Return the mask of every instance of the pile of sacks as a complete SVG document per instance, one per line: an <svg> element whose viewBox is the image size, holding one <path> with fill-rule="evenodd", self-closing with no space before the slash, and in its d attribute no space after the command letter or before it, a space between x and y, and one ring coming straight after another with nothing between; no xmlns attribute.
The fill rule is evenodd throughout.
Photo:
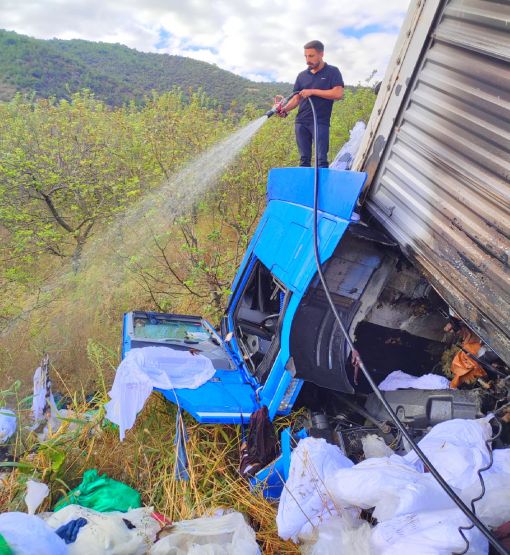
<svg viewBox="0 0 510 555"><path fill-rule="evenodd" d="M260 550L255 540L255 533L245 521L243 515L236 512L174 523L170 526L163 527L150 508L143 507L125 512L114 511L104 513L76 505L69 505L57 512L34 515L18 512L0 514L0 536L8 547L3 550L0 540L0 553L11 553L16 555L190 555L260 555ZM166 530L167 535L160 537L161 530Z"/></svg>
<svg viewBox="0 0 510 555"><path fill-rule="evenodd" d="M0 555L183 555L187 554L202 555L261 555L253 530L246 522L242 514L234 512L173 523L149 507L141 507L139 492L92 469L86 472L82 483L56 504L54 512L34 514L49 492L47 484L28 480L25 499L28 513L12 512L0 514Z"/></svg>
<svg viewBox="0 0 510 555"><path fill-rule="evenodd" d="M461 526L470 526L470 522L426 469L413 451L404 456L395 455L383 444L378 446L376 437L366 443L365 460L355 465L336 446L328 444L323 439L307 438L300 441L292 455L289 477L280 500L277 518L279 536L304 544L303 551L311 555L367 555L447 554L465 551L467 545L457 529ZM419 442L419 446L446 481L468 506L483 491L477 471L490 463L490 454L485 442L493 435L488 417L480 420L452 420L438 424ZM493 454L494 461L491 468L483 473L486 491L482 499L475 504L477 516L490 528L498 527L510 520L510 449L494 449ZM481 554L488 552L488 542L478 529L474 527L465 533L469 541L468 553ZM373 509L372 525L359 517L363 509Z"/></svg>

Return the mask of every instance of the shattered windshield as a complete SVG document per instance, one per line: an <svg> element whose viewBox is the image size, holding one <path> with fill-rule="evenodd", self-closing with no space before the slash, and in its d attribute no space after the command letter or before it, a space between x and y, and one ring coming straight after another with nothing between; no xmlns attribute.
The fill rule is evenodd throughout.
<svg viewBox="0 0 510 555"><path fill-rule="evenodd" d="M215 368L230 370L236 368L226 352L219 337L205 321L198 317L190 317L174 316L170 314L160 314L136 312L133 314L132 331L132 338L134 346L163 345L181 350L191 349L211 359Z"/></svg>

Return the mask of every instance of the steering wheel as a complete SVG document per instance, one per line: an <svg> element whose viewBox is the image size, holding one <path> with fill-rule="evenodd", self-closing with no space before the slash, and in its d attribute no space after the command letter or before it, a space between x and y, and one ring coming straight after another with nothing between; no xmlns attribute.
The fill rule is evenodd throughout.
<svg viewBox="0 0 510 555"><path fill-rule="evenodd" d="M275 313L277 314L272 314L267 316L260 322L260 326L270 332L274 331L274 329L275 323L274 323L270 325L268 324L271 320L278 319L280 315L279 313Z"/></svg>

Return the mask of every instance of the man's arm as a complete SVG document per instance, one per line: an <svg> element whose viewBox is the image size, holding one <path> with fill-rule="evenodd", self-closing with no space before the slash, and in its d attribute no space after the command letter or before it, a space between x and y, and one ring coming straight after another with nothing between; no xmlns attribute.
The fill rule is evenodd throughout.
<svg viewBox="0 0 510 555"><path fill-rule="evenodd" d="M304 89L299 92L299 100L296 102L299 103L301 99L305 99L311 96L317 96L325 99L336 100L340 100L343 96L344 87L340 86L336 86L328 90L314 89ZM291 100L293 100L297 97L295 97Z"/></svg>
<svg viewBox="0 0 510 555"><path fill-rule="evenodd" d="M287 104L283 107L283 111L288 113L289 112L297 107L303 99L300 97L300 93L297 93L296 95L291 98Z"/></svg>

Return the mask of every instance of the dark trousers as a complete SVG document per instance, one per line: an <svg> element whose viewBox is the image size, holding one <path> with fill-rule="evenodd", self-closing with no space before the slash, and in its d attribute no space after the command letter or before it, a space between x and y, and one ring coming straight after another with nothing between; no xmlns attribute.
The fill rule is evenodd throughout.
<svg viewBox="0 0 510 555"><path fill-rule="evenodd" d="M297 144L300 155L300 166L305 167L311 167L312 144L314 136L314 128L313 123L295 123L295 131ZM329 148L329 125L318 123L317 143L316 147L319 167L329 167L328 160L327 160Z"/></svg>

